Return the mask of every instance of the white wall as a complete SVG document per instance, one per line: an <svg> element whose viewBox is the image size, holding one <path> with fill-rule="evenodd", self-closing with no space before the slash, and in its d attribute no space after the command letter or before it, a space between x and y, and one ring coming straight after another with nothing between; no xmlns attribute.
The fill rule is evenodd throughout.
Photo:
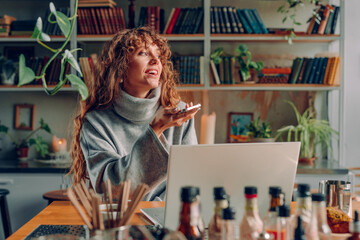
<svg viewBox="0 0 360 240"><path fill-rule="evenodd" d="M344 69L344 73L346 81L344 85L344 132L345 140L344 138L345 146L344 150L345 164L347 166L360 166L360 129L359 125L360 113L360 68L360 31L359 27L360 19L359 11L360 7L360 1L356 0L345 0L345 48Z"/></svg>

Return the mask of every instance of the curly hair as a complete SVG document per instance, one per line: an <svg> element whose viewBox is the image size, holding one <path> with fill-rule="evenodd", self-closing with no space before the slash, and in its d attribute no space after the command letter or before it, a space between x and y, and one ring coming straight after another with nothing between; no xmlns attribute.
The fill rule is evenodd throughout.
<svg viewBox="0 0 360 240"><path fill-rule="evenodd" d="M163 38L149 27L140 27L142 28L126 29L118 32L110 41L106 43L98 59L91 81L86 83L89 91L89 97L84 101L80 102L80 109L74 120L74 127L73 136L70 154L73 161L69 174L73 174L74 183L78 183L83 179L87 178L86 164L80 144L80 134L85 115L88 112L100 109L105 109L110 107L118 96L120 92L121 84L127 75L129 61L138 48L144 45L146 47L154 43L159 49L161 54L160 58L163 68L160 78L161 90L161 98L160 96L161 105L165 107L175 107L180 101L180 97L175 88L178 81L178 75L173 69L173 65L170 59L171 53L167 40Z"/></svg>

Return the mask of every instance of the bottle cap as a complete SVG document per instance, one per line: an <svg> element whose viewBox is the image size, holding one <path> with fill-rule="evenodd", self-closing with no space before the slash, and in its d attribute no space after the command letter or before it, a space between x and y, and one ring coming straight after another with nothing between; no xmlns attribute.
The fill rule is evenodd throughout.
<svg viewBox="0 0 360 240"><path fill-rule="evenodd" d="M227 199L227 195L225 190L224 187L214 187L213 192L214 196L214 200L223 200Z"/></svg>
<svg viewBox="0 0 360 240"><path fill-rule="evenodd" d="M184 202L193 202L197 199L196 198L200 193L200 191L198 187L191 186L181 187L181 200Z"/></svg>
<svg viewBox="0 0 360 240"><path fill-rule="evenodd" d="M279 197L281 193L281 187L277 186L270 186L269 189L269 193L270 195L275 197Z"/></svg>
<svg viewBox="0 0 360 240"><path fill-rule="evenodd" d="M283 206L279 206L278 209L278 216L281 217L289 217L290 215L290 206L288 205L281 205Z"/></svg>
<svg viewBox="0 0 360 240"><path fill-rule="evenodd" d="M299 197L309 197L310 195L310 185L308 184L298 184L297 188L298 196Z"/></svg>
<svg viewBox="0 0 360 240"><path fill-rule="evenodd" d="M235 219L235 215L236 213L234 209L230 207L228 207L222 210L222 219L227 220L233 220Z"/></svg>
<svg viewBox="0 0 360 240"><path fill-rule="evenodd" d="M257 187L251 186L245 186L244 191L245 194L248 195L253 195L255 194L256 196L257 192Z"/></svg>
<svg viewBox="0 0 360 240"><path fill-rule="evenodd" d="M359 219L358 212L356 209L354 213L354 218L353 222L350 222L350 224L349 229L351 233L360 233L360 224Z"/></svg>
<svg viewBox="0 0 360 240"><path fill-rule="evenodd" d="M316 193L312 194L312 201L318 202L322 202L325 201L325 195L321 193Z"/></svg>

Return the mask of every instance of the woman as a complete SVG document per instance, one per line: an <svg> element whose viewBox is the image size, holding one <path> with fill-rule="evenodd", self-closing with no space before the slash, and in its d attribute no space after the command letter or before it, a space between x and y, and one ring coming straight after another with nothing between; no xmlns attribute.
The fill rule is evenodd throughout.
<svg viewBox="0 0 360 240"><path fill-rule="evenodd" d="M164 198L165 194L168 155L170 145L181 144L197 144L193 118L198 110L193 110L186 113L179 113L179 109L189 105L181 102L178 94L175 89L177 78L170 60L171 52L166 40L161 37L149 28L144 27L120 31L115 35L111 41L107 43L99 57L95 73L95 79L89 85L89 97L81 105L80 114L75 118L74 137L71 152L73 163L70 173L74 174L74 182L77 183L88 176L93 186L97 192L102 192L101 184L108 179L116 185L125 180L131 180L133 189L140 183L149 184L150 190L145 200L153 200L157 197Z"/></svg>

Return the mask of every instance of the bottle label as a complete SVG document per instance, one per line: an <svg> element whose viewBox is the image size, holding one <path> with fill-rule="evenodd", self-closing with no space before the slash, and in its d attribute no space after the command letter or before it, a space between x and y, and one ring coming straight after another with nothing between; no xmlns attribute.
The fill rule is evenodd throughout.
<svg viewBox="0 0 360 240"><path fill-rule="evenodd" d="M281 240L285 240L285 229L281 230L279 237L281 238L278 239L278 232L274 230L271 230L267 229L266 232L269 233L269 234L274 236L273 240Z"/></svg>

